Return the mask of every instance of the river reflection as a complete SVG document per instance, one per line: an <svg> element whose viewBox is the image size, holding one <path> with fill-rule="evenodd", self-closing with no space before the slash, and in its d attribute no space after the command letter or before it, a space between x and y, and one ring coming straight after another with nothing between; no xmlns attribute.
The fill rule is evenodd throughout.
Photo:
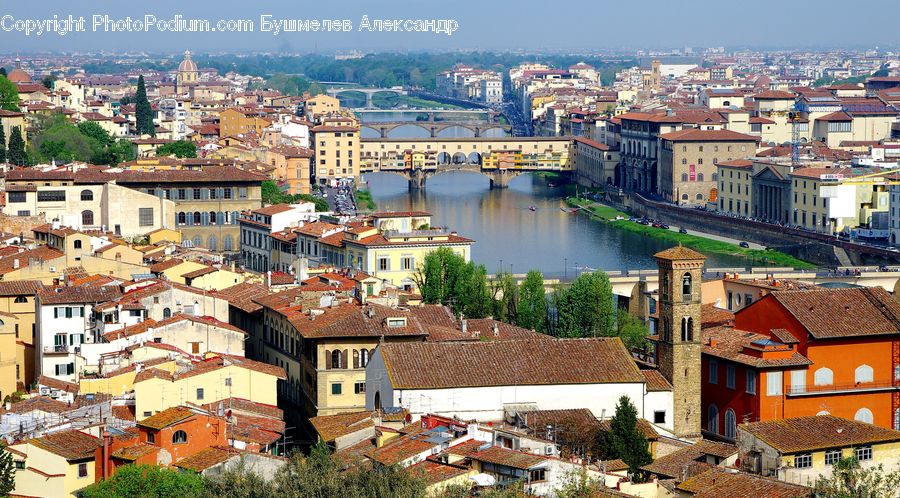
<svg viewBox="0 0 900 498"><path fill-rule="evenodd" d="M565 206L559 188L549 188L544 180L527 174L512 180L508 189L489 189L488 177L472 172L448 172L429 178L424 191L408 191L407 181L402 177L388 173L365 174L366 179L379 210L421 210L432 212L435 226L447 226L464 236L477 240L472 250L473 259L485 265L489 272L496 272L502 266L504 270L522 274L530 269L539 269L549 277L573 277L578 267L612 270L654 269L656 265L653 254L672 245L669 241L647 238L612 228L603 223L589 220L587 216L563 212L560 208ZM746 262L741 258L718 255L708 255L707 267L723 267L744 266Z"/></svg>

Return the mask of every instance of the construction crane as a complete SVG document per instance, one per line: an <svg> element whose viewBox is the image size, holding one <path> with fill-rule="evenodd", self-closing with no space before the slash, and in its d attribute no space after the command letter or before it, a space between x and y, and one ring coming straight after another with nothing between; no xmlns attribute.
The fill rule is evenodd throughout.
<svg viewBox="0 0 900 498"><path fill-rule="evenodd" d="M798 125L802 118L801 105L795 102L792 108L788 113L788 120L791 126L791 163L792 167L796 167L799 163L800 149L800 133Z"/></svg>

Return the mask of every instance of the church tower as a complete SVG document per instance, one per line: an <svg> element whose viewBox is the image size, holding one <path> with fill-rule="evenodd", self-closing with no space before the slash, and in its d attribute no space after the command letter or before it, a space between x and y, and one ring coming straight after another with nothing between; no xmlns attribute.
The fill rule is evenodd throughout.
<svg viewBox="0 0 900 498"><path fill-rule="evenodd" d="M701 316L701 281L705 258L702 254L679 245L656 254L659 272L659 282L657 363L660 373L673 385L673 422L674 432L677 436L687 438L701 438L701 345L700 338Z"/></svg>
<svg viewBox="0 0 900 498"><path fill-rule="evenodd" d="M186 90L188 85L193 84L199 81L199 72L196 63L192 60L190 51L185 51L183 60L179 65L176 77L176 85L177 91L182 92Z"/></svg>

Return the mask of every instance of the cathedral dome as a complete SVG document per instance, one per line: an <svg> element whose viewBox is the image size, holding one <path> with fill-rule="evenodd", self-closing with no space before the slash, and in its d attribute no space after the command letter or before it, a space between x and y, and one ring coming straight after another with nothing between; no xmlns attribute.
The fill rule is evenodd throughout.
<svg viewBox="0 0 900 498"><path fill-rule="evenodd" d="M196 63L191 59L191 55L190 51L185 51L184 56L184 60L180 64L178 68L178 72L197 72L198 70Z"/></svg>

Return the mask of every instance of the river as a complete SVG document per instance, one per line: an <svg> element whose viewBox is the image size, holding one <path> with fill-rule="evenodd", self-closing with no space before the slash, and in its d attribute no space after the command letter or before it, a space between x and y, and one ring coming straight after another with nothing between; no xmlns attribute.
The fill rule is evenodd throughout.
<svg viewBox="0 0 900 498"><path fill-rule="evenodd" d="M388 173L365 174L366 179L379 211L422 210L432 213L434 226L446 226L476 241L472 249L472 259L486 266L490 274L502 269L522 274L531 269L539 269L548 277L572 277L584 268L618 271L657 268L652 254L671 246L670 242L642 237L589 219L586 215L563 212L560 208L565 206L559 187L549 188L544 180L527 174L512 180L508 189L490 189L487 177L473 172L447 172L429 178L423 191L408 191L407 179ZM707 267L734 267L747 265L743 258L708 253Z"/></svg>

